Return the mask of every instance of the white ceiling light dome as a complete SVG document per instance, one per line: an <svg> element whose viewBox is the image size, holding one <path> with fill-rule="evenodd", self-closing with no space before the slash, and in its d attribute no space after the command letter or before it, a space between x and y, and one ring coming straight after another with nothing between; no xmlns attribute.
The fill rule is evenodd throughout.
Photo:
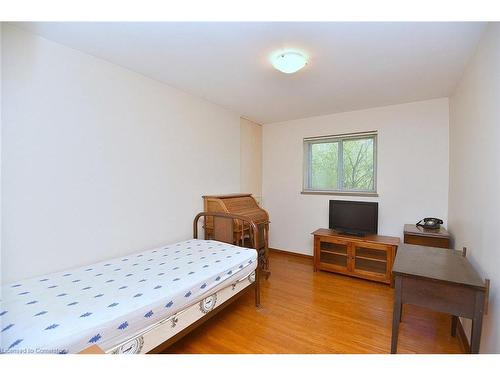
<svg viewBox="0 0 500 375"><path fill-rule="evenodd" d="M294 73L298 71L306 66L308 62L308 56L304 53L300 51L296 50L281 50L272 54L270 59L272 64L274 68L284 73L289 74Z"/></svg>

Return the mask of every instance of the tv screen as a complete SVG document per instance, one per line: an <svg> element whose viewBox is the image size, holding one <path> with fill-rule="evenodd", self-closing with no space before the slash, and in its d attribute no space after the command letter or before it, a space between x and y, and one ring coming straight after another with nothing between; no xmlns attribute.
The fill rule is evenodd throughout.
<svg viewBox="0 0 500 375"><path fill-rule="evenodd" d="M378 231L378 202L364 202L352 201L330 200L329 209L329 227L339 232L361 235L370 234L376 234Z"/></svg>

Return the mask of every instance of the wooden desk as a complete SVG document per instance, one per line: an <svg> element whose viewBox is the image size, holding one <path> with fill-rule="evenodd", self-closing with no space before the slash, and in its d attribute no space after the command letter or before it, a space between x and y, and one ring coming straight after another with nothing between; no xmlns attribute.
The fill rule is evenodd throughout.
<svg viewBox="0 0 500 375"><path fill-rule="evenodd" d="M470 347L471 353L478 353L479 349L482 325L482 319L487 296L488 282L485 283L461 252L445 249L403 244L399 247L393 268L393 274L395 278L395 294L392 332L391 353L397 353L398 330L401 317L402 304L413 304L452 315L451 335L455 336L458 316L472 319L472 330Z"/></svg>
<svg viewBox="0 0 500 375"><path fill-rule="evenodd" d="M202 196L204 203L204 212L214 212L231 213L243 216L251 220L257 225L258 231L258 245L257 247L259 255L258 260L261 273L267 280L270 275L268 251L269 253L269 215L266 210L260 207L255 198L250 194L246 193L238 194L214 195L206 195ZM247 224L243 225L239 220L234 220L233 231L233 244L251 247L250 240L250 230ZM205 239L209 239L213 237L213 222L214 218L207 216L204 226L205 232Z"/></svg>
<svg viewBox="0 0 500 375"><path fill-rule="evenodd" d="M433 247L447 248L448 250L450 247L450 236L448 232L442 227L438 229L426 229L416 225L412 224L404 224L404 243L411 244Z"/></svg>

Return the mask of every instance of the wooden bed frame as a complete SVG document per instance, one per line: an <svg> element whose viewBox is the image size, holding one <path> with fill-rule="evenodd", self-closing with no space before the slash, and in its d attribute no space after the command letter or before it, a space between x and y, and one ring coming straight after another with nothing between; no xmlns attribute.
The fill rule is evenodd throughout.
<svg viewBox="0 0 500 375"><path fill-rule="evenodd" d="M217 314L248 291L253 284L255 295L255 303L256 307L260 307L260 271L259 266L260 262L257 262L257 267L255 271L255 280L252 282L249 277L245 282L249 284L241 288L218 306L207 312L200 317L193 321L186 327L171 336L162 335L165 330L165 326L171 322L175 324L177 314L184 312L182 311L177 313L161 322L156 326L151 328L147 328L132 338L105 352L99 347L95 345L85 349L79 354L99 354L129 352L126 350L119 350L127 345L133 347L133 353L140 353L144 342L144 336L149 335L155 336L158 341L158 335L161 335L163 342L149 350L147 353L162 353L167 348L212 317ZM240 225L246 222L250 229L250 239L252 247L259 253L257 248L259 231L255 223L251 220L243 216L235 214L214 212L201 212L195 216L193 223L193 238L198 239L198 222L202 216L206 222L207 217L213 217L213 229L208 239L212 239L217 241L234 244L233 225ZM213 292L215 293L228 290L229 287L219 289ZM190 306L190 308L203 301L198 301L197 303ZM232 289L235 290L236 283L232 285Z"/></svg>

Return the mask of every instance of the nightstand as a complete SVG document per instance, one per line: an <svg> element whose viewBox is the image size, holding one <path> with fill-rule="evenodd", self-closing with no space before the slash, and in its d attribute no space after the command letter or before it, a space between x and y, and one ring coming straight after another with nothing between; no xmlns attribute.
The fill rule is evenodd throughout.
<svg viewBox="0 0 500 375"><path fill-rule="evenodd" d="M450 234L442 226L438 229L427 229L417 226L413 224L404 224L404 243L409 244L421 245L423 246L445 248L450 248Z"/></svg>

